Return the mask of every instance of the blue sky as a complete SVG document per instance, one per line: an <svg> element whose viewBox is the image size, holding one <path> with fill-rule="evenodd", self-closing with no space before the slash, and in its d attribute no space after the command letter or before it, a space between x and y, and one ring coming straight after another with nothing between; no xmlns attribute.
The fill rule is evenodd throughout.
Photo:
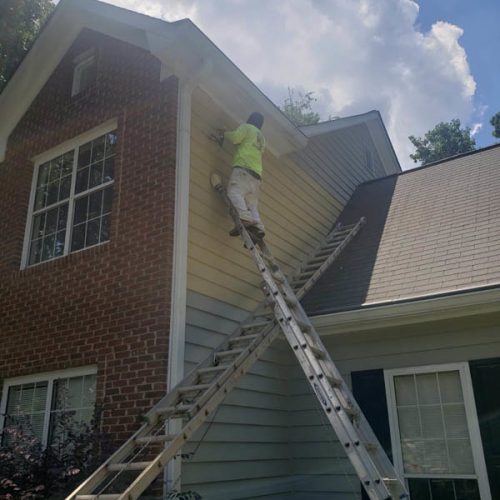
<svg viewBox="0 0 500 500"><path fill-rule="evenodd" d="M471 71L477 85L476 93L474 99L476 106L480 110L483 105L487 107L481 120L478 110L474 114L472 122L482 121L484 125L476 136L477 146L482 147L493 143L497 140L491 135L492 126L488 123L492 115L500 110L500 4L500 0L419 0L420 9L417 21L425 32L429 30L432 24L440 19L462 27L464 32L461 38L461 43L465 50Z"/></svg>
<svg viewBox="0 0 500 500"><path fill-rule="evenodd" d="M415 150L408 139L409 135L421 136L440 122L458 118L475 132L479 147L496 142L491 135L490 117L500 109L499 84L499 38L500 0L106 0L111 3L169 21L188 17L277 105L283 104L289 86L304 91L313 91L317 99L315 109L324 119L354 115L375 109L380 110L403 169L416 166L408 156Z"/></svg>

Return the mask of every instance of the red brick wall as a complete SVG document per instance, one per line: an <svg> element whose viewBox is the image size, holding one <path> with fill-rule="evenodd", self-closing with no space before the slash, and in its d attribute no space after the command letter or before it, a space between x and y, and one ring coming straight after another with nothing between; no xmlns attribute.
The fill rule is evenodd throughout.
<svg viewBox="0 0 500 500"><path fill-rule="evenodd" d="M175 77L160 83L160 63L147 52L114 39L89 31L83 31L10 137L5 161L0 167L0 379L16 376L96 364L98 368L98 399L105 404L104 427L120 441L137 427L138 417L163 395L166 387L174 208L177 83ZM114 117L118 120L118 150L115 169L115 183L110 242L84 251L19 271L33 170L31 158ZM75 98L71 98L73 58L90 47L95 47L97 56L97 77L95 83Z"/></svg>

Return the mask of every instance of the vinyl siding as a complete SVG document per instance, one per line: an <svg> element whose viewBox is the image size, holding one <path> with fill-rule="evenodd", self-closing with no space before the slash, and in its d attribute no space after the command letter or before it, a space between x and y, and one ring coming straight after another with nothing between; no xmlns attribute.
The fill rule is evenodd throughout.
<svg viewBox="0 0 500 500"><path fill-rule="evenodd" d="M447 321L373 331L366 333L326 336L328 329L322 327L323 340L333 359L349 385L351 371L378 369L388 369L460 362L500 356L500 314L451 321ZM306 499L335 498L357 498L352 491L359 491L359 483L349 463L344 459L341 447L331 431L323 424L324 420L318 410L318 405L298 367L293 372L290 406L292 410L293 440L298 442L297 446L292 446L295 477L304 477L303 488L296 488L297 497ZM343 495L338 496L338 491L350 485Z"/></svg>
<svg viewBox="0 0 500 500"><path fill-rule="evenodd" d="M241 498L286 498L290 493L288 427L288 375L291 359L288 347L283 340L278 340L240 381L238 385L228 396L212 420L201 428L189 445L183 449L183 453L197 452L182 466L182 479L183 489L190 489L199 492L204 499ZM185 366L187 371L207 356L249 313L243 310L209 297L190 291L188 295Z"/></svg>
<svg viewBox="0 0 500 500"><path fill-rule="evenodd" d="M268 152L264 154L264 176L259 206L262 218L266 226L268 242L286 272L297 267L305 256L316 246L330 229L357 185L373 176L366 167L366 149L371 150L376 173L383 173L367 128L362 125L310 139L310 144L300 152L278 159ZM193 95L190 186L188 273L188 289L209 296L249 311L254 309L262 297L258 285L260 278L248 253L237 238L229 238L227 233L232 224L224 206L210 186L210 173L218 170L227 180L231 171L231 145L221 148L208 139L208 135L218 127L232 128L236 126L213 102L202 90L196 90Z"/></svg>
<svg viewBox="0 0 500 500"><path fill-rule="evenodd" d="M203 427L183 453L197 452L182 466L182 488L198 491L204 498L291 498L296 487L298 497L313 487L319 496L325 490L332 491L324 485L335 482L341 497L346 490L345 475L338 471L343 459L311 485L304 481L315 467L314 458L300 456L301 439L307 440L307 425L295 426L294 422L302 417L294 412L295 400L289 390L302 390L301 386L290 389L290 370L296 371L295 361L286 343L282 340L276 342L241 381L217 412L212 423ZM211 100L203 91L195 90L193 97L191 154L185 371L190 370L210 353L263 299L258 285L261 279L249 254L238 239L227 236L232 224L224 206L210 185L210 173L218 170L227 180L231 171L231 148L228 144L221 148L208 139L208 135L220 126L230 129L236 126ZM264 156L264 178L259 206L267 232L266 239L285 272L292 270L313 250L332 227L356 185L371 174L366 168L366 143L370 147L367 128L360 127L347 133L343 131L329 134L330 139L312 140L310 145L298 154L278 159L267 151ZM374 165L378 161L373 151Z"/></svg>

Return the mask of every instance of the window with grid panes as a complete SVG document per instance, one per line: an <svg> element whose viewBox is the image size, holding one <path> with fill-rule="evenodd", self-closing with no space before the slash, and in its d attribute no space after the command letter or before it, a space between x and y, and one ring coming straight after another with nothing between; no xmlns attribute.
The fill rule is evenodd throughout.
<svg viewBox="0 0 500 500"><path fill-rule="evenodd" d="M117 139L116 132L112 131L80 145L69 151L39 165L36 171L36 179L27 265L37 264L79 250L105 242L109 240L110 222L113 192L115 148Z"/></svg>
<svg viewBox="0 0 500 500"><path fill-rule="evenodd" d="M95 404L96 375L94 370L86 370L81 374L64 376L64 374L28 379L19 383L7 381L5 385L2 406L3 421L2 428L13 426L22 427L25 431L30 432L41 441L43 445L52 444L59 436L58 423L63 416L69 416L73 424L88 423L92 420Z"/></svg>
<svg viewBox="0 0 500 500"><path fill-rule="evenodd" d="M471 424L468 418L466 405L471 403L466 400L462 386L462 377L459 370L444 370L440 371L396 374L392 376L393 413L399 439L399 454L403 476L407 479L412 500L480 500L478 465L475 460L470 432Z"/></svg>

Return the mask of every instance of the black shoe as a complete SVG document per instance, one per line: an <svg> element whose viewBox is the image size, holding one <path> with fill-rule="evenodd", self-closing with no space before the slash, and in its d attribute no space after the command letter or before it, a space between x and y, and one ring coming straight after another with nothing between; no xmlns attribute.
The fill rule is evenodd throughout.
<svg viewBox="0 0 500 500"><path fill-rule="evenodd" d="M256 239L257 240L261 240L263 239L265 235L265 231L255 226L251 226L247 228L247 229L252 237Z"/></svg>
<svg viewBox="0 0 500 500"><path fill-rule="evenodd" d="M230 230L229 235L232 237L236 237L240 235L240 231L239 231L238 227L234 227L234 228Z"/></svg>

